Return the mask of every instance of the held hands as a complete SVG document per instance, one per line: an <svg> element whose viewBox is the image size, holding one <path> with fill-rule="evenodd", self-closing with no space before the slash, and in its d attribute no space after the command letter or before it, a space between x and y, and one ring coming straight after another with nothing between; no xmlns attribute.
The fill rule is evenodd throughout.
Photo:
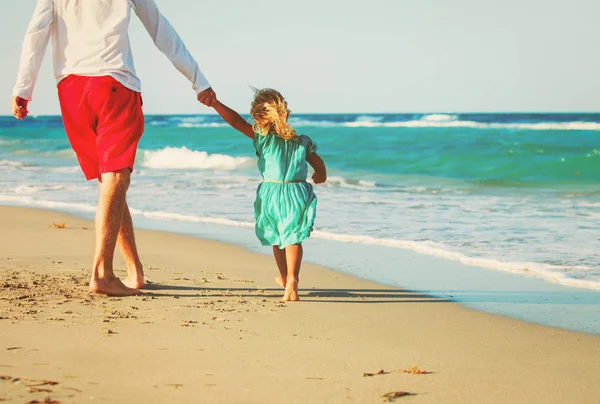
<svg viewBox="0 0 600 404"><path fill-rule="evenodd" d="M214 107L217 101L217 98L215 92L211 89L213 88L209 88L199 93L197 96L198 101L208 107Z"/></svg>
<svg viewBox="0 0 600 404"><path fill-rule="evenodd" d="M27 108L28 104L28 101L22 98L17 96L13 96L11 100L11 111L13 116L18 119L21 120L28 116L29 112Z"/></svg>
<svg viewBox="0 0 600 404"><path fill-rule="evenodd" d="M315 184L321 184L326 182L327 177L328 176L324 173L315 172L312 177L312 181L313 180Z"/></svg>

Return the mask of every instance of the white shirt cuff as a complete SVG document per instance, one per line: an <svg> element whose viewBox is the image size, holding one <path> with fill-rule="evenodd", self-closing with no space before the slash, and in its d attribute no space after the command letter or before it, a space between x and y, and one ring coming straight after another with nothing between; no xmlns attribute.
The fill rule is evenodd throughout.
<svg viewBox="0 0 600 404"><path fill-rule="evenodd" d="M31 90L24 89L16 87L13 90L12 95L18 97L22 98L28 101L32 101L32 94Z"/></svg>

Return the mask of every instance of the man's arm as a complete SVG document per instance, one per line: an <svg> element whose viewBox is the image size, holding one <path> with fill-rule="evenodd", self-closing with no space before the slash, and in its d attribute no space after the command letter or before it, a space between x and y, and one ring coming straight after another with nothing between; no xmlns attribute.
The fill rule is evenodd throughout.
<svg viewBox="0 0 600 404"><path fill-rule="evenodd" d="M134 9L158 49L167 56L174 66L187 78L192 82L194 89L198 95L198 100L209 106L213 106L216 101L216 97L210 88L211 86L201 71L198 65L175 30L169 22L160 12L154 0L131 0L134 6Z"/></svg>
<svg viewBox="0 0 600 404"><path fill-rule="evenodd" d="M27 107L27 102L31 101L34 88L49 41L51 32L51 26L54 20L53 13L53 0L37 0L36 6L25 36L23 43L19 68L11 102L12 111L13 115L19 119L23 119L28 114Z"/></svg>
<svg viewBox="0 0 600 404"><path fill-rule="evenodd" d="M225 121L235 129L239 131L248 137L254 140L254 131L252 126L247 122L235 111L226 106L219 101L216 101L214 108Z"/></svg>

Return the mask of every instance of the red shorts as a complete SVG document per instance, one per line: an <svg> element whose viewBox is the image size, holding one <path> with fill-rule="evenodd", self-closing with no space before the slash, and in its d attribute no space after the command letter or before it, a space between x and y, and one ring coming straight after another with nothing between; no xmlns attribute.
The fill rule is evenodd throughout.
<svg viewBox="0 0 600 404"><path fill-rule="evenodd" d="M125 87L115 79L109 76L89 77L70 75L58 84L58 93L64 126L70 143L76 154L83 173L88 180L99 178L102 173L113 172L128 168L133 170L137 147L144 130L144 121L141 94Z"/></svg>

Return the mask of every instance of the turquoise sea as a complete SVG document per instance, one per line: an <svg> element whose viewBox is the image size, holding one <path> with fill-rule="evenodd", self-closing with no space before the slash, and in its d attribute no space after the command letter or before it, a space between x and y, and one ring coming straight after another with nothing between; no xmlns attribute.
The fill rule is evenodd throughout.
<svg viewBox="0 0 600 404"><path fill-rule="evenodd" d="M600 114L323 114L293 116L291 122L299 133L307 134L316 142L329 170L329 183L315 188L319 199L316 228L310 243L333 242L349 251L360 248L364 256L384 247L391 258L394 251L409 250L490 270L513 273L525 280L533 278L585 291L600 290ZM252 142L223 123L217 115L190 116L147 116L145 134L140 144L129 200L136 221L151 221L154 228L210 226L227 242L227 234L245 233L243 242L254 248L259 243L252 238L254 192L260 182ZM97 195L96 184L85 182L64 133L60 117L32 117L23 122L0 116L0 203L51 208L89 216L94 210ZM408 275L374 253L372 269L360 276L401 285ZM326 260L315 255L311 260L327 264Z"/></svg>

